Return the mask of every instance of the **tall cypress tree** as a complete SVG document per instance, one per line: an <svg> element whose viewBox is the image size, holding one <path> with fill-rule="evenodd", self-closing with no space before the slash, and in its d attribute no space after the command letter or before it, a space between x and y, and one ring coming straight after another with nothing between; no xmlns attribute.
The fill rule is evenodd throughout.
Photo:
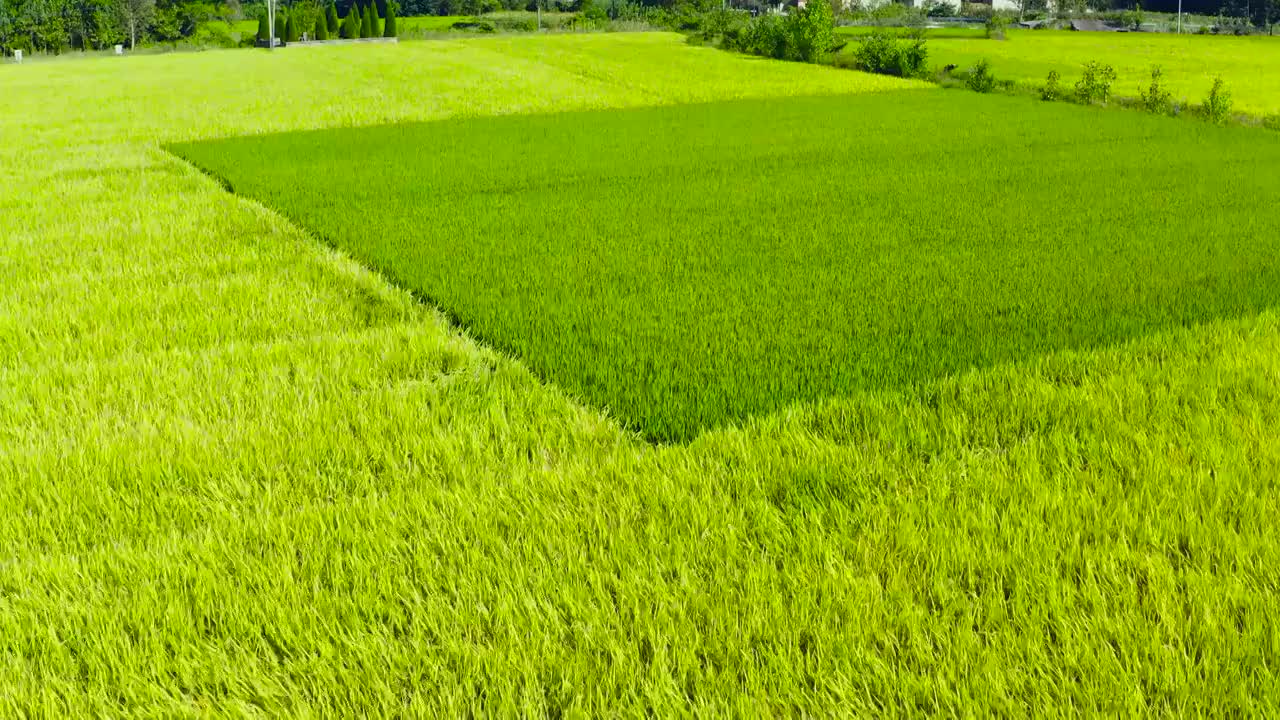
<svg viewBox="0 0 1280 720"><path fill-rule="evenodd" d="M384 37L392 38L397 37L396 20L396 11L397 9L395 0L388 0L387 5L387 15L384 28Z"/></svg>
<svg viewBox="0 0 1280 720"><path fill-rule="evenodd" d="M372 14L367 6L363 12L360 38L369 38L374 37L372 26Z"/></svg>
<svg viewBox="0 0 1280 720"><path fill-rule="evenodd" d="M339 34L340 23L334 2L330 2L325 12L325 21L327 25L328 34L335 35Z"/></svg>
<svg viewBox="0 0 1280 720"><path fill-rule="evenodd" d="M281 13L277 12L275 16L275 37L278 43L284 41L286 37L286 26L285 19Z"/></svg>
<svg viewBox="0 0 1280 720"><path fill-rule="evenodd" d="M285 38L286 42L297 42L300 38L300 33L298 29L298 25L292 13L287 16L285 31Z"/></svg>
<svg viewBox="0 0 1280 720"><path fill-rule="evenodd" d="M319 41L328 40L328 31L326 18L322 16L318 16L313 31L313 39Z"/></svg>
<svg viewBox="0 0 1280 720"><path fill-rule="evenodd" d="M369 10L371 18L371 26L370 37L375 38L383 37L383 31L381 19L378 13L377 4L376 0L370 0Z"/></svg>
<svg viewBox="0 0 1280 720"><path fill-rule="evenodd" d="M257 33L257 39L264 42L268 40L270 27L266 12L260 15Z"/></svg>
<svg viewBox="0 0 1280 720"><path fill-rule="evenodd" d="M358 37L360 32L360 22L357 9L354 3L353 3L346 18L342 24L340 36L346 39L353 39Z"/></svg>

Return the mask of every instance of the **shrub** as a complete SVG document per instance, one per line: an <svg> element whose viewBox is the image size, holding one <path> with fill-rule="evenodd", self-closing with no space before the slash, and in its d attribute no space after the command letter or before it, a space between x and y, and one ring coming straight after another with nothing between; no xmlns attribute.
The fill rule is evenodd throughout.
<svg viewBox="0 0 1280 720"><path fill-rule="evenodd" d="M828 55L834 43L834 15L830 0L809 0L804 8L792 11L785 21L789 43L787 59L805 62L816 62Z"/></svg>
<svg viewBox="0 0 1280 720"><path fill-rule="evenodd" d="M387 14L385 19L383 36L389 38L397 37L397 26L396 22L398 9L397 3L392 0L387 1Z"/></svg>
<svg viewBox="0 0 1280 720"><path fill-rule="evenodd" d="M947 17L955 17L958 13L957 6L949 4L946 2L930 2L925 5L925 15L932 18Z"/></svg>
<svg viewBox="0 0 1280 720"><path fill-rule="evenodd" d="M320 15L317 19L314 27L312 31L313 39L319 41L328 40L328 32L326 18Z"/></svg>
<svg viewBox="0 0 1280 720"><path fill-rule="evenodd" d="M288 42L297 42L300 38L300 33L298 29L298 24L291 13L286 20L285 34L284 39Z"/></svg>
<svg viewBox="0 0 1280 720"><path fill-rule="evenodd" d="M266 42L269 38L270 27L268 18L265 12L259 17L259 21L256 39Z"/></svg>
<svg viewBox="0 0 1280 720"><path fill-rule="evenodd" d="M1231 93L1225 86L1224 80L1220 77L1215 77L1213 85L1204 103L1203 110L1207 119L1217 124L1223 124L1230 118L1233 105Z"/></svg>
<svg viewBox="0 0 1280 720"><path fill-rule="evenodd" d="M988 60L982 59L970 70L966 79L966 86L971 90L981 93L989 93L995 88L995 79L990 70Z"/></svg>
<svg viewBox="0 0 1280 720"><path fill-rule="evenodd" d="M784 29L782 19L776 15L766 14L756 18L746 26L740 37L740 49L746 53L781 59L786 56L787 36Z"/></svg>
<svg viewBox="0 0 1280 720"><path fill-rule="evenodd" d="M927 49L923 35L915 32L908 40L901 41L886 31L877 30L860 40L858 46L853 55L855 67L866 72L904 77L921 77L927 72Z"/></svg>
<svg viewBox="0 0 1280 720"><path fill-rule="evenodd" d="M1095 61L1091 61L1085 65L1082 79L1075 85L1075 94L1078 101L1085 104L1091 104L1095 102L1106 103L1110 97L1111 85L1116 79L1116 71L1109 65L1103 65Z"/></svg>
<svg viewBox="0 0 1280 720"><path fill-rule="evenodd" d="M325 23L327 27L327 35L335 36L339 33L340 27L340 23L335 4L331 1L325 12Z"/></svg>
<svg viewBox="0 0 1280 720"><path fill-rule="evenodd" d="M985 25L987 39L1005 40L1006 32L1008 25L1008 20L1004 15L994 14L987 18Z"/></svg>
<svg viewBox="0 0 1280 720"><path fill-rule="evenodd" d="M1151 82L1149 87L1141 93L1141 103L1144 109L1151 113L1167 115L1172 113L1173 107L1171 94L1162 84L1163 75L1161 66L1153 66L1151 70Z"/></svg>
<svg viewBox="0 0 1280 720"><path fill-rule="evenodd" d="M1041 90L1041 99L1045 101L1055 101L1059 100L1061 96L1060 79L1059 73L1055 70L1049 72L1046 83Z"/></svg>
<svg viewBox="0 0 1280 720"><path fill-rule="evenodd" d="M369 38L374 37L373 32L373 27L372 16L368 7L366 7L360 16L360 25L359 38Z"/></svg>
<svg viewBox="0 0 1280 720"><path fill-rule="evenodd" d="M376 1L371 0L369 7L369 12L371 25L369 37L374 38L383 37L383 32L382 21L379 15Z"/></svg>
<svg viewBox="0 0 1280 720"><path fill-rule="evenodd" d="M487 34L496 32L496 27L494 23L489 21L461 21L453 23L450 27L451 30L463 31L481 33Z"/></svg>
<svg viewBox="0 0 1280 720"><path fill-rule="evenodd" d="M283 14L277 11L275 18L275 30L274 35L277 41L284 41L286 38L286 23Z"/></svg>
<svg viewBox="0 0 1280 720"><path fill-rule="evenodd" d="M1134 9L1125 11L1120 14L1120 22L1125 28L1136 31L1141 30L1142 23L1144 22L1144 14L1139 3Z"/></svg>

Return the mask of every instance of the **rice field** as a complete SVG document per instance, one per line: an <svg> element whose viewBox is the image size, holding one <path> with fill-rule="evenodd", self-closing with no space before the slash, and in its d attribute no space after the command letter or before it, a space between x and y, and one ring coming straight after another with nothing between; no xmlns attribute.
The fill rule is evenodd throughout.
<svg viewBox="0 0 1280 720"><path fill-rule="evenodd" d="M1277 610L1280 558L1272 527L1280 505L1280 316L1271 308L1164 326L1111 343L1033 354L901 387L802 402L705 432L684 445L654 445L344 252L329 248L283 214L225 188L164 149L164 145L261 133L758 100L798 95L901 98L960 95L827 68L755 60L685 44L677 35L624 35L476 38L428 43L320 47L285 53L217 52L0 66L0 618L0 717L614 715L1263 715L1280 704ZM813 182L813 195L862 196L839 173ZM1177 178L1218 172L1191 153ZM1041 153L1066 140L1038 132ZM1143 125L1157 144L1165 125Z"/></svg>
<svg viewBox="0 0 1280 720"><path fill-rule="evenodd" d="M987 58L995 77L1040 86L1052 70L1060 73L1064 87L1070 87L1080 78L1084 64L1093 61L1113 66L1118 76L1113 88L1114 94L1135 97L1150 85L1151 66L1158 65L1164 70L1164 80L1177 101L1202 103L1216 76L1221 76L1232 93L1237 110L1261 116L1280 115L1280 37L1255 36L1245 37L1182 35L1162 33L1106 33L1036 30L1011 30L1004 41L981 38L930 38L928 45L931 63L940 67L951 63L965 68Z"/></svg>
<svg viewBox="0 0 1280 720"><path fill-rule="evenodd" d="M847 97L719 103L659 109L528 116L272 135L177 146L176 152L438 306L480 340L516 355L540 376L653 440L687 442L702 432L794 404L862 391L907 388L965 370L1064 349L1115 343L1146 332L1266 309L1280 296L1280 218L1257 211L1257 198L1280 195L1280 137L1205 127L1194 123L982 97L907 90ZM858 195L815 192L814 179L834 176ZM945 116L952 132L931 132ZM1072 141L1045 143L1043 131Z"/></svg>

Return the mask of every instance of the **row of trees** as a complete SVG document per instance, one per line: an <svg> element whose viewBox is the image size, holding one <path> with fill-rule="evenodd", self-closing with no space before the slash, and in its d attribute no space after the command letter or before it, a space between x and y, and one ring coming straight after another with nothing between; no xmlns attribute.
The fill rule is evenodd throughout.
<svg viewBox="0 0 1280 720"><path fill-rule="evenodd" d="M13 51L59 53L71 50L105 50L119 43L131 48L148 43L174 44L183 42L213 46L236 46L236 22L261 18L258 36L266 38L266 8L263 0L201 0L0 0L0 55L11 55ZM304 32L317 39L395 36L400 6L393 0L287 0L278 6L276 38L297 40Z"/></svg>
<svg viewBox="0 0 1280 720"><path fill-rule="evenodd" d="M56 53L71 49L105 49L117 44L132 46L147 41L174 43L197 36L215 20L231 22L240 17L240 0L227 0L217 3L206 0L0 0L0 54L11 54L13 50L40 51ZM213 42L230 41L229 26L224 22L220 31L210 38Z"/></svg>
<svg viewBox="0 0 1280 720"><path fill-rule="evenodd" d="M397 37L396 19L399 5L392 0L385 4L385 24L376 2L370 2L362 7L354 1L348 8L345 19L340 20L336 2L332 0L322 9L310 4L299 4L278 9L275 16L275 37L286 42L298 42L304 32L313 40ZM270 36L266 12L260 14L257 39L265 42Z"/></svg>

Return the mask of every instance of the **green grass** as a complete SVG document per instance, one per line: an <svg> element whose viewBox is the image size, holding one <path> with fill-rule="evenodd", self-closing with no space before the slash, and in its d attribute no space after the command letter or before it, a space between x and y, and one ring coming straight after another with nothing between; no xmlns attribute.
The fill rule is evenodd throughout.
<svg viewBox="0 0 1280 720"><path fill-rule="evenodd" d="M534 371L653 439L686 442L704 430L832 395L912 386L973 367L1024 359L1032 354L1122 341L1148 331L1265 309L1280 297L1280 218L1258 212L1257 198L1280 194L1280 138L1173 121L963 95L910 91L895 94L705 105L653 110L479 120L257 137L178 146L178 153L445 309L475 336L523 359ZM815 192L814 179L832 176L859 190L856 203L843 194ZM1003 193L952 194L955 188L1003 188ZM953 127L948 135L930 132L944 116ZM1043 134L1080 140L1045 143Z"/></svg>
<svg viewBox="0 0 1280 720"><path fill-rule="evenodd" d="M1276 635L1280 566L1273 521L1280 510L1280 318L1273 310L1144 336L1114 347L1054 353L947 377L916 392L880 391L791 408L677 447L653 447L448 324L436 313L256 203L232 195L160 148L165 143L265 132L511 114L861 91L864 80L852 72L743 58L664 35L602 34L310 48L290 53L217 52L0 66L0 397L0 717L351 717L495 715L981 715L1263 715L1280 704ZM813 187L857 201L859 190L835 175Z"/></svg>
<svg viewBox="0 0 1280 720"><path fill-rule="evenodd" d="M1142 33L1091 33L1085 32L1010 30L1007 40L967 39L939 39L929 41L930 63L940 67L951 63L968 68L985 57L997 78L1042 86L1050 71L1059 71L1065 88L1069 88L1080 78L1084 64L1092 60L1115 67L1118 78L1112 89L1115 94L1136 97L1149 85L1151 66L1160 65L1175 100L1196 103L1204 101L1216 75L1223 77L1235 100L1237 110L1257 115L1280 115L1280 76L1274 70L1280 66L1280 37L1228 37Z"/></svg>

